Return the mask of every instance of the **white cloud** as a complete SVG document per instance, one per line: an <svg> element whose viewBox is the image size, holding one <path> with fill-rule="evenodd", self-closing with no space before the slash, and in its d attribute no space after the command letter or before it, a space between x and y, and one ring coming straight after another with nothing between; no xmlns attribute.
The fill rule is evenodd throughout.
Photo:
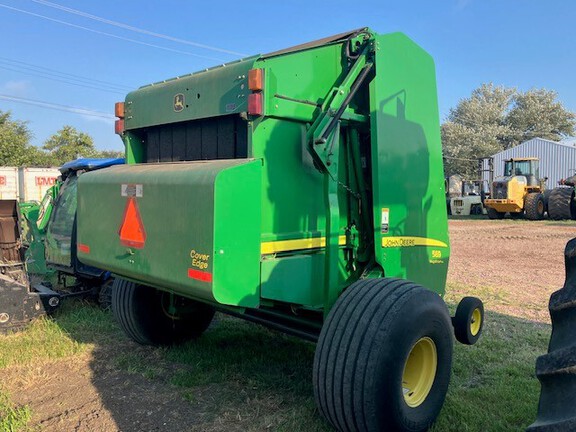
<svg viewBox="0 0 576 432"><path fill-rule="evenodd" d="M28 96L32 92L33 88L32 84L28 81L9 81L0 86L0 91L5 94L12 96L20 97L24 97Z"/></svg>

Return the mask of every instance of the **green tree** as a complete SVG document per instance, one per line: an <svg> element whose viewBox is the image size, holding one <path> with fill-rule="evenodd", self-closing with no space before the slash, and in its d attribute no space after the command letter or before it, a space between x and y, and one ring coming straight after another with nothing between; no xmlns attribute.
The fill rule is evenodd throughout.
<svg viewBox="0 0 576 432"><path fill-rule="evenodd" d="M527 140L537 137L557 141L574 134L575 122L575 114L565 109L563 105L557 100L558 93L544 89L535 89L526 92L516 94L513 100L513 105L507 116L507 122L513 131L512 139L509 144L511 147L517 145Z"/></svg>
<svg viewBox="0 0 576 432"><path fill-rule="evenodd" d="M98 157L103 158L124 158L126 154L122 151L108 150L98 151Z"/></svg>
<svg viewBox="0 0 576 432"><path fill-rule="evenodd" d="M470 178L477 176L477 159L492 155L502 150L515 146L528 139L539 137L554 140L573 135L576 124L576 116L557 101L557 93L543 89L535 89L523 92L489 83L485 84L474 90L469 98L460 100L457 106L451 110L441 129L445 163L446 174L462 174Z"/></svg>
<svg viewBox="0 0 576 432"><path fill-rule="evenodd" d="M30 144L32 134L26 122L12 119L12 115L10 111L6 112L0 111L0 166L41 166L47 163L44 153L36 147Z"/></svg>
<svg viewBox="0 0 576 432"><path fill-rule="evenodd" d="M94 146L93 139L86 133L80 132L73 127L67 125L46 140L43 149L49 152L51 163L56 166L60 166L65 163L80 157L97 157L98 153Z"/></svg>

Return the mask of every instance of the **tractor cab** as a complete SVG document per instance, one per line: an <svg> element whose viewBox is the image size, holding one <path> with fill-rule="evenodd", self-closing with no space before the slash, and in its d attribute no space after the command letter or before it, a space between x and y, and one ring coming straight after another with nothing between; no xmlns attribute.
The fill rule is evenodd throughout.
<svg viewBox="0 0 576 432"><path fill-rule="evenodd" d="M504 164L504 177L522 176L526 177L527 185L530 186L539 186L540 182L539 177L539 158L511 158L513 159L506 160Z"/></svg>
<svg viewBox="0 0 576 432"><path fill-rule="evenodd" d="M76 220L77 198L77 184L78 178L82 173L124 163L124 159L96 159L82 158L64 164L60 169L62 180L57 196L53 203L49 222L46 229L45 250L46 264L59 272L86 278L99 278L106 272L100 269L85 265L79 262L76 256Z"/></svg>

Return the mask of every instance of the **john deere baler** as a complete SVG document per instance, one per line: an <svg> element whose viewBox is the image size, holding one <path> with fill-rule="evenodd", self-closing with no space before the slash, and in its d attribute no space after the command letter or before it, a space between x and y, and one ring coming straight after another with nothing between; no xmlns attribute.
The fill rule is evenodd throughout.
<svg viewBox="0 0 576 432"><path fill-rule="evenodd" d="M449 252L434 65L430 56L403 34L378 35L368 29L361 29L269 54L257 56L140 88L116 106L116 130L124 140L128 165L83 175L79 182L78 227L78 256L85 263L112 271L117 277L113 297L113 312L126 333L141 344L174 343L200 335L208 326L216 309L319 342L314 366L316 398L321 412L337 429L346 430L349 422L357 422L357 430L380 430L382 426L421 431L429 426L441 408L449 381L453 332L465 343L475 343L482 328L483 310L480 300L468 297L460 305L452 323L443 300Z"/></svg>

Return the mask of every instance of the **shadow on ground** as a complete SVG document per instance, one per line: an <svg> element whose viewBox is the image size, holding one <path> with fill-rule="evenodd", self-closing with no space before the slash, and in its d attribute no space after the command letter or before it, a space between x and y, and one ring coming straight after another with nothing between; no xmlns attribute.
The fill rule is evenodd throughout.
<svg viewBox="0 0 576 432"><path fill-rule="evenodd" d="M315 410L311 380L314 345L240 320L219 315L210 329L199 340L174 348L142 347L128 340L117 327L110 313L86 304L67 305L54 319L52 339L56 342L45 351L61 349L62 354L36 354L36 359L1 362L0 367L13 399L16 403L29 405L32 411L32 427L38 425L45 431L75 430L80 431L263 431L324 431L330 429ZM476 346L455 345L453 375L447 400L433 431L521 431L535 419L540 387L534 375L535 358L546 351L551 326L488 312L484 335ZM68 339L64 345L60 338Z"/></svg>

